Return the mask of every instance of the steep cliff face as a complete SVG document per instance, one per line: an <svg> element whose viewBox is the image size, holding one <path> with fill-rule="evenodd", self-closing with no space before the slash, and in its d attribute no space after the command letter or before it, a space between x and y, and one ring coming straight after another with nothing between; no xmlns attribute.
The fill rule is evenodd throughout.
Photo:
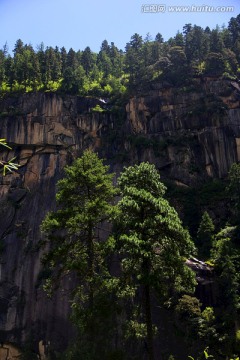
<svg viewBox="0 0 240 360"><path fill-rule="evenodd" d="M29 340L34 341L37 345L40 340L51 342L55 348L64 347L71 334L68 320L69 306L66 294L61 292L56 293L53 299L49 300L41 289L41 283L45 275L41 268L41 261L42 251L39 247L39 242L41 238L39 227L47 211L54 208L55 202L56 182L62 174L62 169L77 153L83 146L98 149L101 144L101 138L103 130L112 126L111 114L90 113L89 109L98 104L98 100L73 97L61 97L50 94L37 94L4 101L1 105L0 136L8 139L9 144L14 144L14 149L8 157L17 156L21 167L17 173L9 174L1 180L0 192L1 196L0 205L0 236L1 242L0 265L0 341L9 341L19 343ZM71 284L71 279L67 279L65 285L67 294Z"/></svg>
<svg viewBox="0 0 240 360"><path fill-rule="evenodd" d="M62 168L85 148L90 147L99 152L100 156L104 156L117 175L123 166L142 161L149 161L155 163L163 177L172 179L178 185L187 187L212 177L225 177L232 163L240 160L240 90L237 83L214 79L196 80L194 87L178 89L157 84L147 95L130 99L121 117L112 108L100 113L90 110L98 104L104 106L102 101L95 99L53 94L27 94L19 97L6 99L0 103L0 138L6 138L13 147L13 151L2 153L1 156L16 156L21 166L18 172L1 178L0 197L0 340L4 342L9 341L20 344L29 338L37 344L41 340L50 342L56 349L64 346L73 333L68 322L69 306L66 293L57 292L53 299L48 299L41 289L41 284L46 274L41 270L41 261L42 251L39 245L41 238L39 227L47 211L55 207L56 182L63 175ZM66 279L66 290L71 288L72 283L71 279Z"/></svg>
<svg viewBox="0 0 240 360"><path fill-rule="evenodd" d="M240 159L240 133L239 124L240 89L238 83L214 79L196 79L195 85L179 89L160 86L151 91L147 96L131 98L127 106L128 126L129 132L137 136L145 136L149 141L149 146L145 140L145 148L151 149L151 155L153 162L171 178L186 185L190 185L203 180L203 177L225 177L231 164Z"/></svg>

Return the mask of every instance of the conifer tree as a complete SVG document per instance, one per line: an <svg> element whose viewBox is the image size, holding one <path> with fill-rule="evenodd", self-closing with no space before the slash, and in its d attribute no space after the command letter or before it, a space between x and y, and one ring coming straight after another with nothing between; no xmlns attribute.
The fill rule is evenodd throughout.
<svg viewBox="0 0 240 360"><path fill-rule="evenodd" d="M194 246L187 231L183 228L177 213L163 197L166 188L160 181L160 177L154 165L147 163L142 163L125 169L118 180L122 198L117 205L118 209L117 217L119 228L119 235L117 241L117 246L122 256L121 265L122 263L123 278L126 282L123 288L126 292L126 287L131 289L135 311L139 309L137 317L129 319L130 333L137 333L142 329L144 330L148 353L148 360L155 359L153 342L154 330L152 315L153 308L152 295L156 296L161 304L179 291L187 290L191 291L194 287L194 276L191 270L184 265L184 258L194 251Z"/></svg>
<svg viewBox="0 0 240 360"><path fill-rule="evenodd" d="M229 183L227 187L227 192L229 196L232 203L232 216L231 223L240 225L240 164L237 163L233 163L229 171L228 177Z"/></svg>
<svg viewBox="0 0 240 360"><path fill-rule="evenodd" d="M212 246L212 238L215 228L212 220L208 213L205 211L202 216L200 224L198 229L197 236L197 244L199 251L199 255L203 257L205 259L209 257L211 248Z"/></svg>
<svg viewBox="0 0 240 360"><path fill-rule="evenodd" d="M77 276L78 284L73 290L72 297L72 318L78 330L77 347L75 347L74 354L68 354L68 358L91 359L101 359L106 357L105 351L109 351L113 340L110 335L106 336L109 326L106 322L111 320L111 306L115 305L111 298L110 284L111 280L105 259L105 242L100 240L98 230L103 221L107 222L113 209L111 204L115 191L112 182L113 174L108 174L108 166L105 166L95 153L87 149L80 158L76 159L72 165L65 168L65 177L56 184L58 189L56 197L58 209L47 214L42 224L42 229L49 241L50 251L45 255L44 263L48 265L53 272L46 285L61 284L60 278L68 274Z"/></svg>

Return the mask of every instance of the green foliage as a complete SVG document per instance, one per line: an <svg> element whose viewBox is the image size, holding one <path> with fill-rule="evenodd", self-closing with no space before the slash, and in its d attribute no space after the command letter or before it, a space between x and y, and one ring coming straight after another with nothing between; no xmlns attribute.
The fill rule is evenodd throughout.
<svg viewBox="0 0 240 360"><path fill-rule="evenodd" d="M104 112L105 110L98 104L93 108L92 107L91 111L96 112Z"/></svg>
<svg viewBox="0 0 240 360"><path fill-rule="evenodd" d="M51 288L54 284L61 285L60 277L75 274L78 279L78 285L72 290L72 319L78 330L77 346L76 353L68 354L69 360L77 357L87 359L102 359L115 346L109 333L107 337L108 330L110 333L115 323L111 308L115 308L113 297L114 282L110 276L106 260L106 243L99 240L98 231L103 221L107 222L112 214L113 210L111 202L115 193L112 183L113 174L108 174L108 166L103 165L103 161L92 151L88 150L84 152L81 158L76 159L72 165L65 168L65 177L57 183L58 192L56 196L58 210L47 214L42 224L42 230L50 241L50 250L42 261L53 271L51 277L47 283L47 289Z"/></svg>
<svg viewBox="0 0 240 360"><path fill-rule="evenodd" d="M183 295L179 301L176 307L177 325L182 331L184 335L184 339L189 349L193 348L191 352L197 354L201 354L206 346L210 346L216 348L216 349L220 346L219 341L219 335L216 329L215 316L214 309L210 307L206 307L201 313L201 306L200 302L197 298L186 295ZM199 356L198 359L203 357Z"/></svg>
<svg viewBox="0 0 240 360"><path fill-rule="evenodd" d="M0 139L0 145L1 145L8 148L9 149L10 149L12 148L8 146L6 140L7 139Z"/></svg>
<svg viewBox="0 0 240 360"><path fill-rule="evenodd" d="M226 227L217 234L215 238L212 254L215 264L216 271L219 275L218 279L220 288L224 291L224 295L222 297L221 302L223 306L229 306L230 307L233 314L239 307L239 299L240 301L239 292L240 277L239 274L239 264L240 256L238 240L239 234L239 229L236 227Z"/></svg>
<svg viewBox="0 0 240 360"><path fill-rule="evenodd" d="M199 192L198 197L200 198L201 204L202 206L206 206L210 204L214 204L214 208L218 202L223 200L226 198L225 187L226 186L225 182L219 179L214 179L209 181L204 184L199 188Z"/></svg>
<svg viewBox="0 0 240 360"><path fill-rule="evenodd" d="M210 255L210 251L212 247L212 239L215 228L212 220L208 213L205 211L202 216L197 233L197 244L199 251L199 255L205 259L209 258Z"/></svg>
<svg viewBox="0 0 240 360"><path fill-rule="evenodd" d="M57 263L62 263L62 269L69 270L76 270L80 276L86 276L86 270L83 271L87 264L88 251L90 251L89 246L93 247L91 251L102 251L94 230L95 226L102 221L107 219L110 215L112 207L109 204L113 196L115 191L112 186L112 179L113 175L107 174L108 167L103 165L103 161L98 159L97 155L87 150L80 159L75 160L72 166L66 166L65 171L66 177L58 182L58 191L56 197L59 208L58 212L48 213L42 225L42 229L49 238L54 241L55 247L52 253L51 266L54 267ZM64 230L63 234L53 235L59 230ZM97 259L92 259L95 268ZM90 256L95 256L92 252Z"/></svg>
<svg viewBox="0 0 240 360"><path fill-rule="evenodd" d="M122 275L123 287L130 286L130 293L134 300L134 307L139 309L138 317L134 316L130 321L142 323L146 325L146 339L149 349L149 359L154 358L152 345L153 337L152 308L150 295L153 291L161 303L165 301L171 302L171 297L178 292L185 291L193 291L195 283L193 273L184 264L183 257L187 256L194 251L194 247L186 230L184 230L176 212L163 197L166 188L160 181L159 175L154 166L147 163L126 168L118 179L118 183L122 197L117 206L117 213L118 235L116 241L116 245L121 254ZM139 304L139 291L145 299L143 304ZM138 329L137 324L133 328ZM139 325L142 330L143 325Z"/></svg>
<svg viewBox="0 0 240 360"><path fill-rule="evenodd" d="M112 175L107 174L108 169L96 155L90 151L86 151L81 158L65 168L66 177L58 182L57 202L58 210L47 215L42 225L42 229L51 244L43 262L49 267L39 273L38 285L47 277L45 288L49 290L55 285L61 286L61 278L75 274L78 279L78 285L72 291L72 319L78 330L78 335L74 345L65 353L66 359L79 359L125 358L123 344L131 339L147 339L149 346L157 330L151 319L152 306L150 293L155 292L159 303L170 302L177 292L192 291L195 283L193 274L184 264L184 259L194 248L187 231L183 229L176 212L163 197L166 187L159 181L159 175L153 165L142 163L141 165L125 169L119 179L119 186L122 197L115 209L110 204L116 191L112 185ZM100 242L96 230L103 221L107 221L114 213L118 230L116 236ZM107 260L114 251L121 255L122 274L116 278L109 273ZM124 332L126 339L116 345L113 335L117 337L120 328ZM145 302L139 302L139 292L145 297ZM121 323L126 316L125 326ZM130 305L134 300L134 308Z"/></svg>
<svg viewBox="0 0 240 360"><path fill-rule="evenodd" d="M212 257L215 263L216 280L219 291L218 306L218 312L217 323L219 335L219 339L221 343L221 351L227 356L231 356L239 350L235 335L235 325L239 318L239 312L240 296L239 292L240 284L240 264L239 237L239 228L227 226L219 232L215 237L212 253Z"/></svg>
<svg viewBox="0 0 240 360"><path fill-rule="evenodd" d="M40 270L39 274L38 274L35 286L37 288L43 284L45 280L49 278L51 275L51 270L47 268L43 268L45 269Z"/></svg>
<svg viewBox="0 0 240 360"><path fill-rule="evenodd" d="M178 316L182 319L195 318L200 316L201 315L201 311L200 306L201 306L200 301L196 298L185 294L180 298L176 307L176 312Z"/></svg>
<svg viewBox="0 0 240 360"><path fill-rule="evenodd" d="M215 358L213 355L209 354L209 347L208 347L203 351L203 355L205 359L209 359L210 358L214 360ZM234 356L234 358L230 358L230 360L239 360L239 357L238 356ZM190 356L188 356L189 359L194 360L195 360L194 357Z"/></svg>
<svg viewBox="0 0 240 360"><path fill-rule="evenodd" d="M182 341L185 341L188 349L192 348L191 347L191 343L196 341L197 332L199 315L201 314L200 306L200 302L197 298L187 295L183 295L177 302L175 308L175 324L178 336L182 336Z"/></svg>
<svg viewBox="0 0 240 360"><path fill-rule="evenodd" d="M231 222L234 224L239 224L240 208L240 164L234 163L233 163L229 171L228 177L228 181L229 183L227 187L227 193L230 198L232 205L232 217Z"/></svg>
<svg viewBox="0 0 240 360"><path fill-rule="evenodd" d="M169 200L173 205L177 204L181 204L181 218L185 227L187 227L192 235L196 239L198 227L201 220L201 215L202 209L208 209L212 211L210 212L216 213L216 209L219 208L219 204L221 204L226 200L226 196L225 189L226 185L225 181L218 179L214 179L194 187L188 187L178 186L171 182L166 182L167 187L167 191L166 195ZM217 226L224 226L226 218L217 217L218 222Z"/></svg>
<svg viewBox="0 0 240 360"><path fill-rule="evenodd" d="M219 76L223 74L225 70L225 65L223 56L219 53L210 52L207 56L206 61L205 69L205 73L209 75L215 75Z"/></svg>
<svg viewBox="0 0 240 360"><path fill-rule="evenodd" d="M202 313L202 316L204 320L208 323L210 323L214 321L215 319L214 311L212 307L206 307Z"/></svg>
<svg viewBox="0 0 240 360"><path fill-rule="evenodd" d="M208 352L208 348L207 347L204 351L204 353L205 359L214 358L212 354L211 356Z"/></svg>
<svg viewBox="0 0 240 360"><path fill-rule="evenodd" d="M176 35L165 42L159 32L154 39L148 34L145 38L136 33L131 36L130 41L126 43L125 51L118 49L113 42L109 44L107 40L103 40L99 53L94 53L88 45L83 51L75 51L71 48L68 52L63 48L44 47L43 42L38 46L36 52L30 44L24 44L20 39L16 42L12 57L8 52L6 48L0 49L0 92L3 96L8 92L24 92L40 90L66 92L79 95L106 96L115 99L122 96L126 93L133 95L137 92L142 93L149 90L153 82L165 81L177 86L182 85L188 87L191 77L208 76L213 76L226 78L230 80L236 80L239 76L240 55L239 15L235 18L231 18L228 28L204 29L197 25L185 24L182 32L178 31Z"/></svg>
<svg viewBox="0 0 240 360"><path fill-rule="evenodd" d="M3 176L5 176L7 172L12 172L18 170L18 169L20 165L19 165L13 161L16 159L15 157L7 161L1 160L0 161L0 170L3 171ZM0 139L0 147L1 145L11 150L11 146L10 148L7 144L6 139Z"/></svg>
<svg viewBox="0 0 240 360"><path fill-rule="evenodd" d="M240 330L237 330L236 333L236 341L239 345L240 343Z"/></svg>
<svg viewBox="0 0 240 360"><path fill-rule="evenodd" d="M116 334L124 344L128 342L120 336L124 328L122 319L126 319L126 337L145 340L150 347L156 331L152 319L153 305L151 301L153 293L158 305L175 303L177 297L193 289L194 282L192 273L184 264L184 259L195 250L188 233L183 227L176 212L164 198L165 189L156 170L149 163L125 169L119 179L121 199L114 211L112 204L115 191L112 185L112 175L107 174L108 169L92 152L87 152L64 171L67 177L58 183L57 210L47 215L42 226L49 243L49 249L43 262L48 266L39 273L36 286L40 285L46 277L45 287L49 292L55 285L62 286L61 279L66 276L75 276L80 284L72 291L72 319L78 330L78 338L66 355L66 359L127 359L121 346L113 346L112 334ZM137 33L133 35L123 51L104 40L98 53L93 52L89 47L82 51L78 51L39 46L36 51L30 46L17 39L12 57L5 49L0 50L0 97L12 92L49 91L108 98L117 105L110 110L117 115L129 95L141 94L153 88L154 83L163 81L170 86L181 86L180 92L198 92L198 77L212 76L235 80L239 77L240 61L239 16L230 20L228 28L204 29L197 25L185 24L184 29L166 42L159 33L154 40L148 35L145 39ZM226 226L212 239L214 229L212 221L206 212L200 221L201 210L208 208L211 214L218 203L225 197L224 182L215 180L193 189L172 187L168 194L181 205L181 216L191 231L195 233L200 256L208 258L212 244L211 255L220 294L215 309L208 307L201 312L199 303L188 295L182 296L178 303L178 315L184 317L183 321L188 338L201 343L200 352L209 344L219 356L230 356L238 351L239 341L234 322L239 321L239 262L239 217L240 211L239 164L234 164L229 173L229 184L227 188L232 212L228 222L235 227ZM215 95L203 98L201 104L193 104L188 110L188 118L225 115L226 105ZM161 152L166 150L169 144L184 146L187 137L180 135L165 142L142 136L128 137L130 144L141 149L152 149L156 156L161 156ZM105 241L99 242L98 230L104 221L108 222L116 210L115 221L116 234ZM110 257L113 252L120 258L121 271L118 277L113 277L109 270ZM18 169L18 164L12 159L7 162L1 161L0 166L4 174ZM123 152L115 156L127 162L130 154ZM231 86L222 89L220 96L230 96ZM190 173L195 174L201 170L193 163L189 169ZM1 118L11 115L17 115L17 111L1 112ZM103 108L98 104L92 111L103 112ZM109 136L114 140L118 135L115 129ZM7 146L6 141L2 139L0 145ZM206 349L205 358L210 357Z"/></svg>

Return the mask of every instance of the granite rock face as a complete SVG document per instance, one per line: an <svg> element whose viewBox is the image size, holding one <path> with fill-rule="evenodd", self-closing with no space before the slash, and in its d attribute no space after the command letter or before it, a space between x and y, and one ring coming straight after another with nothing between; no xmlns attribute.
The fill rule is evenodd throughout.
<svg viewBox="0 0 240 360"><path fill-rule="evenodd" d="M157 84L147 95L131 98L121 114L100 100L97 99L47 93L27 94L2 100L0 104L0 138L6 138L14 150L2 152L0 157L10 157L16 156L21 166L18 172L0 179L0 341L20 344L30 339L36 343L37 348L39 341L48 342L58 349L64 348L73 333L68 321L69 307L67 294L73 283L70 277L65 284L66 292L58 291L52 299L47 298L41 287L45 275L41 267L42 250L39 244L42 237L39 227L47 212L55 208L56 181L63 176L63 167L86 148L91 148L98 152L118 175L124 165L147 161L154 163L160 171L162 177L172 179L177 185L188 187L213 177L224 178L232 163L240 160L240 88L236 82L205 78L197 79L193 88L172 88ZM92 110L97 104L107 110L102 112L96 112Z"/></svg>
<svg viewBox="0 0 240 360"><path fill-rule="evenodd" d="M91 147L97 150L101 145L102 130L112 126L112 114L89 113L91 108L99 104L99 100L73 97L67 96L63 98L53 94L32 94L13 99L8 99L0 104L0 138L6 138L14 150L7 153L2 152L1 156L10 158L16 156L21 167L18 172L2 177L0 181L0 237L1 241L0 264L0 341L20 344L29 340L36 342L36 349L40 340L46 343L50 342L54 348L63 349L72 334L68 318L69 311L68 292L72 285L71 278L67 279L65 285L65 292L58 291L52 299L48 299L41 286L45 275L41 267L42 250L39 245L41 238L39 227L44 217L49 210L55 208L56 181L63 176L63 167L73 159L83 147Z"/></svg>
<svg viewBox="0 0 240 360"><path fill-rule="evenodd" d="M179 88L164 88L160 86L145 96L132 98L127 105L128 131L136 136L143 136L152 142L152 152L144 156L151 156L154 163L158 165L160 170L166 170L167 176L186 185L190 185L199 180L203 181L203 177L225 177L232 163L240 160L240 89L238 84L233 82L207 78L203 79L196 79L195 86ZM150 149L145 140L144 147Z"/></svg>

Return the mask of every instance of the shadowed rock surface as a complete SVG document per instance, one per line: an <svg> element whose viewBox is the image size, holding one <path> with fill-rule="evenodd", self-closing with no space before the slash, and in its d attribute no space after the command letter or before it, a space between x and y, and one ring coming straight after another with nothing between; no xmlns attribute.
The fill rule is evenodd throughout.
<svg viewBox="0 0 240 360"><path fill-rule="evenodd" d="M16 156L21 166L18 172L0 179L0 341L20 344L29 339L38 344L40 340L49 341L57 349L64 348L73 333L68 320L69 309L68 294L73 282L70 277L65 280L65 292L58 291L51 300L47 298L41 287L45 275L41 268L42 250L39 245L41 240L39 226L48 211L55 208L56 181L63 176L63 167L81 153L83 149L91 147L102 156L118 176L123 166L145 161L153 162L160 171L162 179L171 179L176 185L187 188L206 181L210 178L225 178L232 163L240 160L240 92L238 83L216 79L197 79L194 88L170 88L157 83L147 95L131 98L123 111L114 109L109 106L103 113L90 110L99 104L104 107L102 101L97 99L47 93L27 94L2 100L0 104L0 138L6 138L14 150L1 153L2 158Z"/></svg>

